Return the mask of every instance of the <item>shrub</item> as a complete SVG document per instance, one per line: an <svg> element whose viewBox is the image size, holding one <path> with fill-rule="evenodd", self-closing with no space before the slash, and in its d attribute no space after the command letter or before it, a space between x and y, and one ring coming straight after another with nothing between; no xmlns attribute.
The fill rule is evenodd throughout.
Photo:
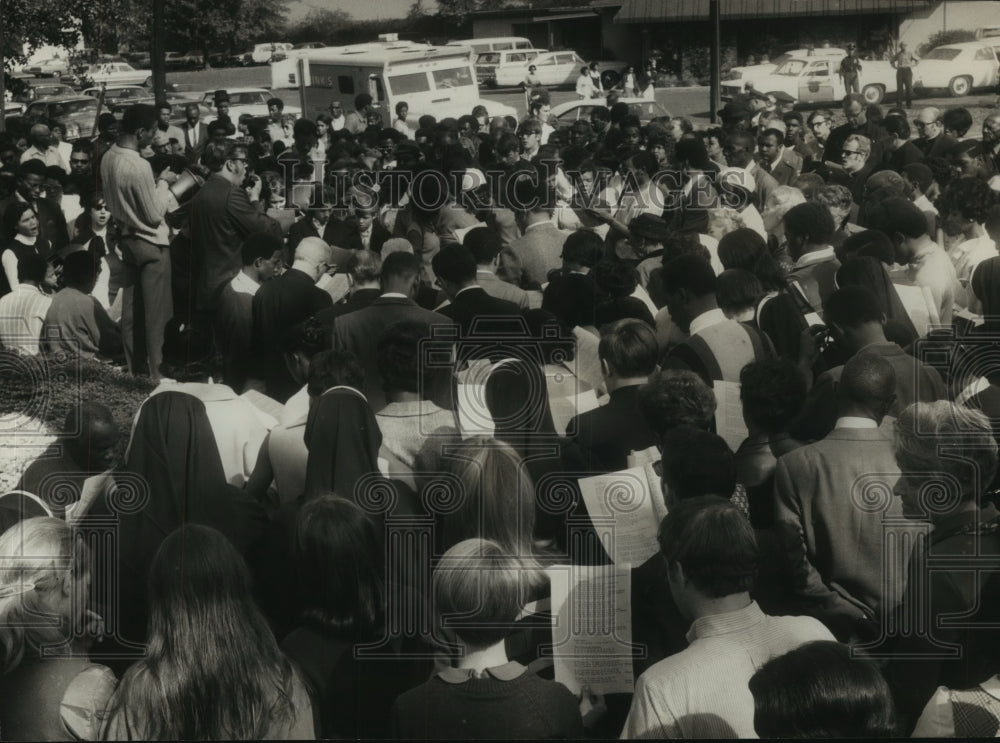
<svg viewBox="0 0 1000 743"><path fill-rule="evenodd" d="M931 35L926 42L920 45L917 50L917 55L922 56L933 49L944 45L972 41L976 40L976 35L974 31L966 29L951 29L937 32Z"/></svg>

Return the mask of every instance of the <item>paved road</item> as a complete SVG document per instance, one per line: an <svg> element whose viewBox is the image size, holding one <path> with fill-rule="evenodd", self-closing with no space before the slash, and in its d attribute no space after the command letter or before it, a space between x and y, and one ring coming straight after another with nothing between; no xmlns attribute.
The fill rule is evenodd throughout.
<svg viewBox="0 0 1000 743"><path fill-rule="evenodd" d="M268 87L270 83L270 67L252 67L248 68L230 68L203 71L168 73L168 81L198 84L208 90L221 88L246 87ZM656 99L670 114L691 117L696 124L709 124L709 92L707 87L692 88L670 88L657 90ZM972 112L975 123L969 135L979 136L983 119L995 101L995 94L984 90L972 95L959 98L937 95L916 100L914 106L936 106L940 107L965 106ZM515 107L520 113L525 111L524 95L515 89L491 90L483 88L481 97ZM576 99L574 91L570 90L552 91L552 105ZM298 92L294 90L275 91L287 104L298 105Z"/></svg>

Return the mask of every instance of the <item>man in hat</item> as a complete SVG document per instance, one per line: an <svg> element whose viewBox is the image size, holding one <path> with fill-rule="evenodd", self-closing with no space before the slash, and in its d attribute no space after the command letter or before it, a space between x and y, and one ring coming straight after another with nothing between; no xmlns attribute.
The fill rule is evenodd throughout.
<svg viewBox="0 0 1000 743"><path fill-rule="evenodd" d="M196 275L196 310L209 313L215 309L219 291L239 273L243 265L240 251L242 243L248 236L258 233L267 233L280 240L282 232L278 222L265 214L260 200L261 180L256 176L249 191L242 188L248 173L248 154L245 146L228 140L219 143L213 142L208 145L202 159L212 174L191 201L189 207L188 226L194 254L200 256L201 266Z"/></svg>
<svg viewBox="0 0 1000 743"><path fill-rule="evenodd" d="M729 101L719 112L719 116L722 122L722 128L727 134L734 131L745 129L753 113L744 103L737 101Z"/></svg>
<svg viewBox="0 0 1000 743"><path fill-rule="evenodd" d="M946 157L958 142L955 138L945 133L941 117L941 110L936 107L925 107L920 110L914 122L918 135L913 144L924 154L927 159L938 157Z"/></svg>
<svg viewBox="0 0 1000 743"><path fill-rule="evenodd" d="M861 62L857 55L854 44L849 44L847 48L848 55L841 61L839 69L839 74L843 82L846 94L857 93L860 91L859 82L859 74L862 68Z"/></svg>

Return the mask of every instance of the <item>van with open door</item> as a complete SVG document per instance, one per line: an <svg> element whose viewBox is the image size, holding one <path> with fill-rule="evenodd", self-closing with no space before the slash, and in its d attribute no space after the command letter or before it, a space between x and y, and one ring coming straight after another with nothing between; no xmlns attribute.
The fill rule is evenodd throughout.
<svg viewBox="0 0 1000 743"><path fill-rule="evenodd" d="M395 116L395 107L398 102L406 102L409 109L408 121L413 129L417 129L417 119L424 114L434 115L438 120L470 114L476 105L485 105L490 116L517 116L517 110L493 100L483 100L480 96L472 52L466 47L435 47L423 45L400 49L312 50L297 59L302 116L314 120L319 113L328 112L331 101L340 100L345 111L353 111L355 95L366 93L372 97L374 107L381 112L384 126L390 126Z"/></svg>

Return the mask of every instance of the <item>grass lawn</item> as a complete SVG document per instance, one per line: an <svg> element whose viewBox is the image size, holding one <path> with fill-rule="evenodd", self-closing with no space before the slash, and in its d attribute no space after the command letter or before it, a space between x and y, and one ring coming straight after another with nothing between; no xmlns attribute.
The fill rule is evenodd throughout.
<svg viewBox="0 0 1000 743"><path fill-rule="evenodd" d="M85 359L71 361L38 357L22 357L0 350L0 432L4 445L0 451L0 493L13 488L19 479L24 467L55 439L70 408L82 401L98 401L109 408L121 433L120 453L124 454L135 413L156 384L147 377L135 377L108 365Z"/></svg>

